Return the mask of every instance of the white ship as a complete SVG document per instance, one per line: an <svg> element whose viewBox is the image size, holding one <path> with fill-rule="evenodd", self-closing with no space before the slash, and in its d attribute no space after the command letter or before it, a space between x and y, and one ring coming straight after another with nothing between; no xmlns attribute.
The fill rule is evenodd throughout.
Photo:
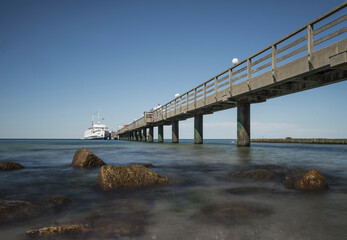
<svg viewBox="0 0 347 240"><path fill-rule="evenodd" d="M94 115L92 115L92 126L85 131L84 134L84 139L108 139L110 136L110 132L109 134L108 128L105 124L101 124L100 121L100 111L98 111L98 119L97 123L94 123Z"/></svg>

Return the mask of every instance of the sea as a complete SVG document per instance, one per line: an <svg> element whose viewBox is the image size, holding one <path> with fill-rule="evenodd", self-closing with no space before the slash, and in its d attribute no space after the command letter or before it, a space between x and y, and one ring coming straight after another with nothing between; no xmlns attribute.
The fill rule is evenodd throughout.
<svg viewBox="0 0 347 240"><path fill-rule="evenodd" d="M55 196L64 196L72 201L60 208L7 221L0 222L0 239L27 239L26 231L40 228L73 224L89 224L100 227L101 231L79 235L59 235L52 239L162 239L166 240L215 239L265 239L285 240L290 239L347 239L347 145L339 145L280 143L252 143L250 147L237 147L236 140L204 140L204 144L198 145L193 144L193 140L180 140L180 144L164 143L149 143L114 140L94 140L0 139L0 161L13 161L25 166L22 170L0 171L0 191L1 201L25 201L41 203L48 197ZM170 179L170 184L141 189L122 190L114 192L102 192L95 183L100 169L77 169L70 167L75 151L82 147L87 148L108 164L118 166L150 163L154 165L153 171ZM293 171L299 169L316 169L323 173L329 185L329 189L325 191L311 192L286 189L280 179L271 180L235 179L230 174L246 170L266 168Z"/></svg>

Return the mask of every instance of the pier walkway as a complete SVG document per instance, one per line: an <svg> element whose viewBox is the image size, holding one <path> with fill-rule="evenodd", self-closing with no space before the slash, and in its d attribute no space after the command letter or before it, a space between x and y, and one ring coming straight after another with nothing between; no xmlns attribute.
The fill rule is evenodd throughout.
<svg viewBox="0 0 347 240"><path fill-rule="evenodd" d="M346 11L347 1L340 5L316 19L310 22L267 47L243 60L215 76L151 112L144 112L143 117L125 126L116 132L120 140L129 140L153 142L153 127L158 127L158 142L164 142L163 125L172 125L172 143L179 143L179 121L194 117L194 143L203 144L203 115L223 110L237 107L237 146L250 146L250 104L264 102L268 99L343 81L347 79L347 40L346 36L347 26L346 22L347 16Z"/></svg>

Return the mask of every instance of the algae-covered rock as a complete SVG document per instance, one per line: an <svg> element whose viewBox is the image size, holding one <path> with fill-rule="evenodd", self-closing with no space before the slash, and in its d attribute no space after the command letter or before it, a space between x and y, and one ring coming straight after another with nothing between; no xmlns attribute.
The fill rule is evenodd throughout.
<svg viewBox="0 0 347 240"><path fill-rule="evenodd" d="M247 178L260 180L268 180L272 178L274 174L270 171L265 169L254 169L256 170L252 170L244 171L236 173L233 173L229 176L236 178Z"/></svg>
<svg viewBox="0 0 347 240"><path fill-rule="evenodd" d="M105 163L104 161L103 161L93 153L87 149L85 148L80 148L75 152L71 166L73 167L80 168L89 168L98 167L106 164Z"/></svg>
<svg viewBox="0 0 347 240"><path fill-rule="evenodd" d="M1 161L0 164L0 170L13 170L22 169L24 168L21 164L14 162L5 161Z"/></svg>
<svg viewBox="0 0 347 240"><path fill-rule="evenodd" d="M111 165L105 165L107 166L102 166L99 172L97 179L97 183L100 188L105 191L112 190L122 189L143 187L147 187L156 185L161 184L168 183L169 179L156 173L153 171L141 165L129 165L118 167Z"/></svg>
<svg viewBox="0 0 347 240"><path fill-rule="evenodd" d="M90 227L88 225L78 224L76 225L72 225L54 226L37 229L31 230L26 231L26 233L27 237L36 239L39 238L50 238L62 235L71 235L85 233L90 231Z"/></svg>
<svg viewBox="0 0 347 240"><path fill-rule="evenodd" d="M302 190L324 190L328 188L328 184L323 174L315 169L312 169L307 171L302 171L304 170L294 172L286 176L283 183L284 183L285 187L293 189Z"/></svg>

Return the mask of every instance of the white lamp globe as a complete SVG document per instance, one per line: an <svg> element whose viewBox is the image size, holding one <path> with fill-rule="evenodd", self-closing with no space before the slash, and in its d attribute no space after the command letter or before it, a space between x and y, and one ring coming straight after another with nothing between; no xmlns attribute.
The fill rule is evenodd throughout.
<svg viewBox="0 0 347 240"><path fill-rule="evenodd" d="M233 58L232 61L232 62L235 66L239 61L237 58Z"/></svg>
<svg viewBox="0 0 347 240"><path fill-rule="evenodd" d="M177 98L181 95L178 93L177 93L175 94L175 98Z"/></svg>

